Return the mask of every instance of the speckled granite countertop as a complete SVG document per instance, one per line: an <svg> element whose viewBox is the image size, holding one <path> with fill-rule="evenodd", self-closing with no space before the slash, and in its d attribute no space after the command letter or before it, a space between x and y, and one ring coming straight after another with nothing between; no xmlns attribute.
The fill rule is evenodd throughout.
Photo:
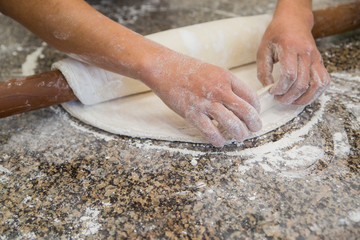
<svg viewBox="0 0 360 240"><path fill-rule="evenodd" d="M0 120L0 239L107 239L132 238L233 239L360 239L360 176L359 172L360 146L360 30L351 33L317 41L333 81L331 86L323 97L307 108L296 118L281 128L240 145L232 145L219 150L206 145L135 139L112 135L79 122L57 106L11 117ZM91 1L95 7L117 21L141 33L146 34L180 26L238 15L254 15L272 11L276 1L213 1L163 0L125 1ZM5 16L0 15L0 80L6 80L26 73L22 65L28 56L37 51L37 73L49 70L52 62L65 56L46 45L25 29ZM338 1L314 1L315 7L323 7Z"/></svg>

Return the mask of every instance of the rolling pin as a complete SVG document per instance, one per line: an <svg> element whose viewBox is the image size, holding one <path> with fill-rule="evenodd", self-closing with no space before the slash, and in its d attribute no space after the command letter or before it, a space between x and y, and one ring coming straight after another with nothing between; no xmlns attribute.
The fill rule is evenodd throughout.
<svg viewBox="0 0 360 240"><path fill-rule="evenodd" d="M78 99L62 73L58 70L46 72L30 76L12 79L4 82L0 82L0 118L6 117L12 115L38 109ZM334 7L330 7L323 10L318 10L314 11L314 26L312 32L314 38L319 38L338 34L356 29L360 27L360 1L342 4Z"/></svg>

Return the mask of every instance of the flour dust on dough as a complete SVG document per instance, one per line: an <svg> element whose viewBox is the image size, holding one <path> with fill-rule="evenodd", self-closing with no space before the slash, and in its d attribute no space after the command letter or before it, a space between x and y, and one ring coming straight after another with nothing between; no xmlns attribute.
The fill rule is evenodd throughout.
<svg viewBox="0 0 360 240"><path fill-rule="evenodd" d="M61 70L80 101L63 104L64 108L72 115L86 123L112 133L134 137L200 143L208 143L200 132L171 110L149 89L139 81L132 79L70 59L64 59L54 64L53 68ZM150 39L177 51L216 65L229 69L240 79L244 81L256 91L263 92L263 87L257 78L255 59L257 49L264 31L271 19L270 14L250 17L241 17L216 21L166 31L146 36ZM261 135L274 129L284 124L296 116L303 110L304 106L285 105L274 101L272 95L268 94L262 94L260 99L262 108L261 117L263 124L262 130L252 134L249 138Z"/></svg>

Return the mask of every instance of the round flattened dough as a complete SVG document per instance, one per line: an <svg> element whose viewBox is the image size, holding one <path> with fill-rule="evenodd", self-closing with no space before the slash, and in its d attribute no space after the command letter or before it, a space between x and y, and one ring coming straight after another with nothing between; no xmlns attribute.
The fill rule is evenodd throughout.
<svg viewBox="0 0 360 240"><path fill-rule="evenodd" d="M179 141L199 143L208 143L202 135L196 128L192 126L170 109L152 92L146 92L121 98L98 104L89 106L84 105L79 102L71 102L63 105L68 112L75 117L86 123L109 132L132 137L156 139L174 141ZM275 101L271 98L262 99L262 105L268 104L272 107L261 113L261 117L263 124L262 130L253 134L248 138L258 136L277 128L286 123L295 117L303 110L303 106L286 105L275 102L270 103L267 101ZM263 87L256 77L256 64L252 64L234 69L231 71L242 80L246 82L256 91Z"/></svg>

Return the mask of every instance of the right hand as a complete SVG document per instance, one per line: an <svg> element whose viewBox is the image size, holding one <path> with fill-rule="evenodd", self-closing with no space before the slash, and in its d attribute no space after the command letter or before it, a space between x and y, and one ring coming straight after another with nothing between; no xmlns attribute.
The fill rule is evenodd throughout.
<svg viewBox="0 0 360 240"><path fill-rule="evenodd" d="M217 127L211 120L215 120L231 135L238 141L242 141L249 135L249 131L260 131L262 124L259 116L260 104L256 92L236 77L229 71L217 66L212 65L190 57L169 50L162 54L156 58L147 74L147 80L143 81L173 110L202 132L210 143L217 147L225 146L226 140Z"/></svg>

